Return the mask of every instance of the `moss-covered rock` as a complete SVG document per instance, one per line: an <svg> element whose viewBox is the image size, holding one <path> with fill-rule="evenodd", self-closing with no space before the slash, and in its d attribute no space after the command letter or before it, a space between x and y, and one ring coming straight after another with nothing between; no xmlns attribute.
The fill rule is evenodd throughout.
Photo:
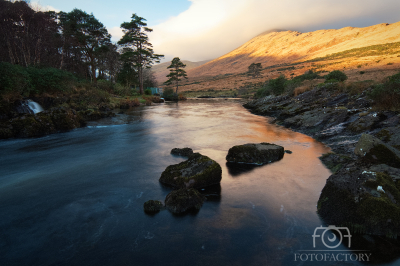
<svg viewBox="0 0 400 266"><path fill-rule="evenodd" d="M193 154L193 150L190 148L186 147L184 148L175 148L171 150L171 154L187 157L189 157Z"/></svg>
<svg viewBox="0 0 400 266"><path fill-rule="evenodd" d="M219 164L210 158L199 153L195 153L190 156L188 160L175 165L168 166L162 174L159 180L161 183L172 186L178 188L199 188L220 183L222 176L222 170Z"/></svg>
<svg viewBox="0 0 400 266"><path fill-rule="evenodd" d="M192 188L188 189L182 188L184 189L175 190L171 192L167 195L165 200L166 208L173 213L177 214L185 212L192 209L199 210L204 202L205 198L202 194L195 189Z"/></svg>
<svg viewBox="0 0 400 266"><path fill-rule="evenodd" d="M28 137L37 137L42 136L56 132L54 124L51 118L47 115L43 113L36 114L38 115L29 114L23 115L10 121L12 129L13 135L15 137L27 138Z"/></svg>
<svg viewBox="0 0 400 266"><path fill-rule="evenodd" d="M355 148L355 154L362 157L363 161L370 163L377 164L386 164L393 167L400 168L400 152L396 149L376 138L371 135L367 134L362 134L362 135Z"/></svg>
<svg viewBox="0 0 400 266"><path fill-rule="evenodd" d="M149 200L144 203L144 211L147 212L151 213L158 212L163 209L164 206L162 202L161 201L153 200Z"/></svg>
<svg viewBox="0 0 400 266"><path fill-rule="evenodd" d="M397 127L390 127L384 128L377 133L376 134L375 136L384 142L396 148L396 149L400 149L397 147L400 147L400 126L395 126Z"/></svg>
<svg viewBox="0 0 400 266"><path fill-rule="evenodd" d="M325 154L320 157L319 158L328 169L329 169L334 173L341 169L342 167L354 159L346 155L333 153L328 153L326 154Z"/></svg>
<svg viewBox="0 0 400 266"><path fill-rule="evenodd" d="M270 163L282 159L284 154L284 147L278 145L267 143L262 143L258 144L250 144L238 145L233 147L229 149L226 159L228 162L237 163L255 164L260 165Z"/></svg>
<svg viewBox="0 0 400 266"><path fill-rule="evenodd" d="M367 131L372 129L377 122L379 122L380 118L379 117L376 113L372 113L364 116L360 116L357 120L351 123L350 124L347 128L356 133L359 133Z"/></svg>
<svg viewBox="0 0 400 266"><path fill-rule="evenodd" d="M346 226L353 230L352 233L365 233L377 235L384 235L389 237L393 237L400 234L400 193L398 181L394 180L391 176L385 173L375 172L358 169L360 167L346 168L340 170L335 174L329 177L326 184L321 193L317 206L319 215L323 218L326 223L338 226ZM383 190L377 189L381 186Z"/></svg>

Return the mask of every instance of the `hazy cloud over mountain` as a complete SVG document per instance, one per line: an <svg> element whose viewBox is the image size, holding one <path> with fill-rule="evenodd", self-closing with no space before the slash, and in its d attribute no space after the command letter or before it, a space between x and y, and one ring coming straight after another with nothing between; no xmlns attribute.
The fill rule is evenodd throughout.
<svg viewBox="0 0 400 266"><path fill-rule="evenodd" d="M400 0L281 0L277 1L263 0L189 0L193 3L188 10L156 26L150 25L155 31L150 35L156 53L166 54L166 59L170 60L176 56L187 60L196 61L216 58L236 48L255 36L267 30L276 29L295 30L304 32L322 29L340 28L348 26L363 27L381 23L391 23L399 21Z"/></svg>

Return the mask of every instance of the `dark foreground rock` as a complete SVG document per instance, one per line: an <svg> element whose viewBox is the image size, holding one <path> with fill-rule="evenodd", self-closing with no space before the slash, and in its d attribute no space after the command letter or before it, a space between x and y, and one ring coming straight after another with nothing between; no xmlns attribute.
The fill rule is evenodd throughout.
<svg viewBox="0 0 400 266"><path fill-rule="evenodd" d="M400 168L400 152L391 146L384 143L380 140L371 135L366 134L362 134L362 135L355 148L355 154L357 155L365 161L370 163L379 164L386 164L390 166Z"/></svg>
<svg viewBox="0 0 400 266"><path fill-rule="evenodd" d="M166 208L173 213L177 214L185 212L189 210L199 210L204 202L205 198L202 194L195 189L192 188L188 189L183 188L183 189L174 190L167 195L165 200Z"/></svg>
<svg viewBox="0 0 400 266"><path fill-rule="evenodd" d="M220 183L222 176L222 170L219 164L210 158L199 153L195 153L190 156L188 160L175 165L171 165L167 167L165 171L161 175L159 181L164 184L172 186L176 188L199 188L208 186Z"/></svg>
<svg viewBox="0 0 400 266"><path fill-rule="evenodd" d="M193 150L190 148L187 147L183 148L175 148L171 150L171 154L176 155L187 157L189 157L193 154Z"/></svg>
<svg viewBox="0 0 400 266"><path fill-rule="evenodd" d="M319 158L333 173L328 179L321 193L317 206L318 213L326 224L349 227L352 234L365 233L396 238L400 233L400 166L399 162L400 142L400 113L392 111L378 111L371 109L372 101L367 97L368 89L362 94L354 95L338 92L328 84L306 92L296 97L282 96L270 96L250 102L244 105L255 114L274 117L273 122L303 133L322 141L333 150Z"/></svg>
<svg viewBox="0 0 400 266"><path fill-rule="evenodd" d="M270 163L282 159L284 155L284 148L278 145L267 143L262 143L258 144L250 144L238 145L233 147L229 149L228 154L226 157L226 160L231 163L238 163L255 164L260 165Z"/></svg>
<svg viewBox="0 0 400 266"><path fill-rule="evenodd" d="M21 138L34 137L38 137L57 132L64 132L79 127L83 126L86 124L84 119L72 109L68 108L61 107L57 108L53 108L36 114L24 114L4 122L0 123L0 138L7 138L16 137Z"/></svg>
<svg viewBox="0 0 400 266"><path fill-rule="evenodd" d="M318 212L321 216L328 224L332 224L350 227L356 232L395 237L400 234L400 186L399 179L400 170L397 163L399 162L398 152L392 147L384 143L380 140L368 134L363 134L357 144L354 152L359 157L355 160L352 160L348 157L339 156L344 166L329 177L325 186L323 189L318 202ZM334 158L335 155L328 155L323 161L330 157Z"/></svg>
<svg viewBox="0 0 400 266"><path fill-rule="evenodd" d="M158 212L163 209L164 206L162 202L155 200L150 200L144 203L144 211L146 212L153 213Z"/></svg>
<svg viewBox="0 0 400 266"><path fill-rule="evenodd" d="M34 99L42 103L46 110L40 108L40 112L33 112L29 104L33 105L36 108L38 103L27 100L18 100L13 103L0 102L0 139L15 138L41 137L49 134L68 131L76 128L85 126L87 121L96 120L102 118L116 116L107 106L100 106L98 110L89 109L77 111L78 110L70 107L66 104L67 99L45 97ZM55 107L51 105L62 104L64 105ZM33 109L37 111L38 109Z"/></svg>

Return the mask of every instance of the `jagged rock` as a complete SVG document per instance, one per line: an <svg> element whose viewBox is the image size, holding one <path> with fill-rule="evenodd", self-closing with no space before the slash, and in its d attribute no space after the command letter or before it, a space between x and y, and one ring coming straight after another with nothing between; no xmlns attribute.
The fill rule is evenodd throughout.
<svg viewBox="0 0 400 266"><path fill-rule="evenodd" d="M258 144L250 144L238 145L233 147L229 149L226 159L228 162L237 163L256 164L260 165L270 163L282 159L284 154L284 148L278 145L267 143L262 143Z"/></svg>
<svg viewBox="0 0 400 266"><path fill-rule="evenodd" d="M195 189L191 188L189 189L184 188L172 191L167 195L165 200L166 208L173 213L177 214L185 212L191 209L199 210L204 202L205 198L202 194Z"/></svg>
<svg viewBox="0 0 400 266"><path fill-rule="evenodd" d="M385 128L376 133L375 136L384 142L390 145L398 150L400 150L400 126L396 126L398 127L391 127Z"/></svg>
<svg viewBox="0 0 400 266"><path fill-rule="evenodd" d="M332 224L349 227L351 231L364 234L384 235L390 237L395 237L400 234L400 192L393 179L390 175L383 173L378 173L364 170L359 167L344 167L335 174L329 177L326 184L321 193L317 206L319 214L327 224ZM378 191L378 187L382 187L382 190Z"/></svg>
<svg viewBox="0 0 400 266"><path fill-rule="evenodd" d="M198 188L205 187L211 185L220 183L222 176L222 170L219 164L210 158L199 153L193 153L189 158L189 159L178 164L168 166L162 174L159 180L161 183L172 186L178 188Z"/></svg>
<svg viewBox="0 0 400 266"><path fill-rule="evenodd" d="M380 118L379 117L376 113L369 113L371 114L364 115L362 116L358 119L350 124L348 127L350 130L356 133L359 133L367 131L372 129L377 122L379 122Z"/></svg>
<svg viewBox="0 0 400 266"><path fill-rule="evenodd" d="M189 157L193 154L193 150L190 148L186 147L184 148L175 148L171 150L171 154L187 157Z"/></svg>
<svg viewBox="0 0 400 266"><path fill-rule="evenodd" d="M391 167L385 164L381 164L377 165L374 165L369 168L369 171L372 172L383 172L389 174L392 178L394 180L400 180L400 169L398 168Z"/></svg>
<svg viewBox="0 0 400 266"><path fill-rule="evenodd" d="M362 135L355 148L355 154L362 158L366 162L376 164L386 164L393 167L400 168L400 152L394 148L369 134L362 134Z"/></svg>
<svg viewBox="0 0 400 266"><path fill-rule="evenodd" d="M292 154L293 152L290 150L284 150L284 152L288 154Z"/></svg>
<svg viewBox="0 0 400 266"><path fill-rule="evenodd" d="M150 200L144 203L144 211L147 212L158 212L163 209L164 206L161 201L151 200Z"/></svg>
<svg viewBox="0 0 400 266"><path fill-rule="evenodd" d="M351 161L353 161L353 159L352 158L348 156L343 154L328 153L326 154L325 154L320 157L319 158L328 169L329 169L334 173L341 169L342 167Z"/></svg>

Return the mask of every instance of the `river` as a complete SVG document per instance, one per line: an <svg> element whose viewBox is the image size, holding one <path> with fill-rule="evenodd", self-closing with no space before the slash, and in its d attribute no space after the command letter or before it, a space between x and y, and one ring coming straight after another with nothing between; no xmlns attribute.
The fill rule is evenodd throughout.
<svg viewBox="0 0 400 266"><path fill-rule="evenodd" d="M289 265L307 265L295 255L303 250L313 250L313 235L315 228L323 224L316 212L319 195L330 173L317 158L329 150L326 146L305 135L268 123L268 118L253 115L234 100L198 100L133 108L115 117L89 123L88 127L40 138L8 140L0 141L0 265ZM154 215L144 214L143 203L149 199L164 200L171 189L160 184L158 180L164 169L186 159L169 154L174 147L189 147L217 161L223 167L221 185L201 191L210 195L200 211L176 216L166 210ZM257 167L227 167L225 157L230 147L240 144L270 142L280 145L293 152L277 162ZM344 243L338 248L346 249Z"/></svg>

